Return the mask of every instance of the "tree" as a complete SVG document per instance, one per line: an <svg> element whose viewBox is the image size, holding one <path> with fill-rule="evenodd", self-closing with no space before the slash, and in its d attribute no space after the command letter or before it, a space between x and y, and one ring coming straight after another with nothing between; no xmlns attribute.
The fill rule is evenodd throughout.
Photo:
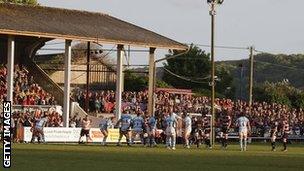
<svg viewBox="0 0 304 171"><path fill-rule="evenodd" d="M125 91L141 91L145 89L147 89L148 83L148 78L143 76L138 76L134 74L129 70L126 70L124 74L124 87Z"/></svg>
<svg viewBox="0 0 304 171"><path fill-rule="evenodd" d="M177 88L187 88L191 89L204 87L207 88L208 84L208 79L203 79L210 75L210 55L205 53L205 51L203 51L199 48L195 46L191 45L188 53L178 57L169 59L168 58L167 63L164 64L164 69L168 71L164 73L163 80L169 84ZM190 79L190 81L185 80L177 77L169 73L168 72L169 71L177 75L182 76L188 79ZM179 51L175 51L175 50L170 52L167 56L168 57L182 52ZM200 84L200 82L207 82L204 84Z"/></svg>
<svg viewBox="0 0 304 171"><path fill-rule="evenodd" d="M291 106L297 108L304 108L304 92L292 86L289 82L285 80L285 81L274 83L265 82L264 84L257 87L255 87L254 94L255 100L260 101L265 101L271 103L276 103L283 104L289 106Z"/></svg>
<svg viewBox="0 0 304 171"><path fill-rule="evenodd" d="M218 80L216 86L216 91L221 94L229 98L233 99L235 95L235 86L233 84L233 77L229 70L228 70L223 67L219 67L218 66L216 75L218 76Z"/></svg>
<svg viewBox="0 0 304 171"><path fill-rule="evenodd" d="M206 95L210 95L209 87L211 65L210 64L210 55L196 46L191 45L188 53L178 57L174 58L168 59L166 64L163 65L165 70L163 80L174 87L179 88L184 88L191 89L195 92ZM217 97L221 97L225 96L233 99L234 94L233 91L234 89L232 85L233 78L230 72L226 69L222 67L218 67L216 73L218 79L216 83L216 89ZM182 52L176 51L175 50L166 56L168 57Z"/></svg>
<svg viewBox="0 0 304 171"><path fill-rule="evenodd" d="M39 5L37 1L38 0L0 0L0 3L13 3L18 4L33 5Z"/></svg>

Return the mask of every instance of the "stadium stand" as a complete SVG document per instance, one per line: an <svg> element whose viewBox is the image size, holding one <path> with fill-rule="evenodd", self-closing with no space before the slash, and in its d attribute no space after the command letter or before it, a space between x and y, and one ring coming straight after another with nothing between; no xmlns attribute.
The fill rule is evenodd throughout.
<svg viewBox="0 0 304 171"><path fill-rule="evenodd" d="M56 105L57 103L55 99L52 95L48 93L37 84L36 83L33 76L29 75L29 72L22 66L17 65L15 66L14 75L14 93L13 91L14 97L13 104L16 105L21 105L25 106L30 105ZM0 66L0 98L1 104L5 98L6 100L6 94L7 90L6 85L6 69L4 66Z"/></svg>

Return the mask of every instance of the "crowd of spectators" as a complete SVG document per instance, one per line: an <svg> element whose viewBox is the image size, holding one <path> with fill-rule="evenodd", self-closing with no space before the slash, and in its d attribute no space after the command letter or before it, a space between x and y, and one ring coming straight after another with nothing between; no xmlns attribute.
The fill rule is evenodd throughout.
<svg viewBox="0 0 304 171"><path fill-rule="evenodd" d="M56 105L55 98L44 90L37 84L35 83L34 79L25 68L21 65L15 65L14 68L13 81L14 79L13 88L13 105L20 105L19 110L15 110L12 116L14 121L12 124L14 134L14 139L17 143L22 138L23 132L23 127L27 126L31 126L36 118L38 117L43 113L48 114L48 120L47 127L55 127L62 126L62 116L50 108L46 111L39 109L34 105ZM3 65L0 64L0 105L7 97L7 68ZM2 113L0 117L2 121Z"/></svg>
<svg viewBox="0 0 304 171"><path fill-rule="evenodd" d="M55 105L56 103L55 98L44 90L37 84L35 82L33 76L30 76L28 72L23 66L19 65L15 65L14 70L13 99L13 104L16 105L24 105L22 106L31 105ZM0 102L2 103L5 98L6 100L7 92L7 83L6 85L7 77L7 70L5 66L1 65L0 66Z"/></svg>
<svg viewBox="0 0 304 171"><path fill-rule="evenodd" d="M94 113L113 113L115 105L115 92L111 90L106 90L108 91L90 92L88 93L89 99L89 112ZM141 109L142 111L146 111L148 99L148 95L147 91L141 91L139 92L123 92L122 95L122 107L125 108L126 106L130 107L135 110L136 109ZM74 92L74 97L81 107L84 108L86 107L86 92L79 89L75 89Z"/></svg>
<svg viewBox="0 0 304 171"><path fill-rule="evenodd" d="M293 134L304 135L304 113L303 109L296 109L288 107L289 106L273 103L261 102L253 102L251 109L247 102L239 100L235 101L230 99L220 98L215 99L216 109L216 118L220 117L224 111L228 111L232 119L232 124L231 129L235 130L236 126L234 122L241 113L245 113L251 122L253 133L257 136L263 136L270 128L270 123L275 120L279 120L285 117L289 119ZM173 107L173 112L180 113L186 111L189 113L193 113L210 114L210 98L205 96L197 96L186 94L173 94L163 91L156 92L155 104L155 116L161 121L165 113L169 111ZM89 110L92 112L110 113L114 111L115 103L115 91L101 91L99 92L89 92ZM125 109L126 107L130 108L133 114L141 112L145 113L147 111L148 93L147 91L141 91L139 92L123 92L122 99L122 108ZM85 107L86 91L77 90L75 93L75 97L82 107ZM220 127L219 122L216 122L217 127Z"/></svg>
<svg viewBox="0 0 304 171"><path fill-rule="evenodd" d="M250 109L247 102L238 100L234 101L230 99L223 99L215 99L216 107L216 117L219 118L224 111L228 111L233 120L231 129L235 129L234 122L240 113L245 113L250 120L254 132L259 136L263 136L263 134L269 130L270 124L273 120L277 120L285 117L289 119L292 130L295 134L304 134L304 113L303 109L298 109L290 108L284 105L274 103L258 102L254 102ZM173 107L173 111L178 114L185 111L189 113L193 113L210 114L210 98L205 96L196 96L188 94L169 93L165 91L158 91L155 95L155 115L159 120L159 128L161 128L161 121L165 113L168 113ZM13 93L14 97L13 103L21 106L32 105L55 105L56 101L52 95L46 92L38 85L34 81L33 77L29 75L28 71L24 68L22 66L16 65L14 71L14 89ZM115 92L111 90L99 91L89 92L89 113L113 113L115 110ZM126 91L122 93L122 107L123 109L127 108L132 114L143 113L147 113L148 91L130 92ZM21 126L26 126L32 123L33 119L42 111L38 109L30 111L25 109L21 111L15 111L14 116L16 127ZM6 96L7 87L6 82L7 71L5 67L0 65L0 99L1 105ZM48 121L47 126L52 127L58 127L62 126L62 116L56 112L48 110L46 114L48 114ZM86 92L80 89L75 89L73 94L75 99L77 100L81 107L85 108L86 104ZM79 127L81 119L76 116L71 118L70 123L70 127ZM219 127L218 122L215 123Z"/></svg>

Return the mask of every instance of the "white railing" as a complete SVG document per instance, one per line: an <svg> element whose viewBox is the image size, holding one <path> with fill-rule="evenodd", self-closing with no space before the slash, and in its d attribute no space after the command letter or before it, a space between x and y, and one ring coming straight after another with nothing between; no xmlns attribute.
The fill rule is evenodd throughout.
<svg viewBox="0 0 304 171"><path fill-rule="evenodd" d="M79 103L75 102L72 102L71 109L71 114L73 117L76 113L77 114L79 115L77 116L84 117L87 115L87 111L86 113L82 108L83 107L80 107Z"/></svg>
<svg viewBox="0 0 304 171"><path fill-rule="evenodd" d="M43 111L50 111L48 110L52 109L57 112L61 115L62 115L62 106L56 105L13 105L12 108L13 111L25 112L26 111L31 112L36 110L39 109Z"/></svg>

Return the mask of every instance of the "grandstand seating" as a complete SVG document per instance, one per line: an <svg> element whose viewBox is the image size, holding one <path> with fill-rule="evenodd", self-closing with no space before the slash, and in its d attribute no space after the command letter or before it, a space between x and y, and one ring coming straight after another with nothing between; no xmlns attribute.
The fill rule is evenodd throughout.
<svg viewBox="0 0 304 171"><path fill-rule="evenodd" d="M13 96L14 94L13 103L15 105L56 105L57 103L55 99L51 94L47 92L39 85L35 82L33 76L31 76L27 70L22 66L16 65L14 71L14 87ZM0 90L1 94L0 101L2 102L6 97L7 90L6 83L6 76L7 72L5 67L4 66L0 66Z"/></svg>

